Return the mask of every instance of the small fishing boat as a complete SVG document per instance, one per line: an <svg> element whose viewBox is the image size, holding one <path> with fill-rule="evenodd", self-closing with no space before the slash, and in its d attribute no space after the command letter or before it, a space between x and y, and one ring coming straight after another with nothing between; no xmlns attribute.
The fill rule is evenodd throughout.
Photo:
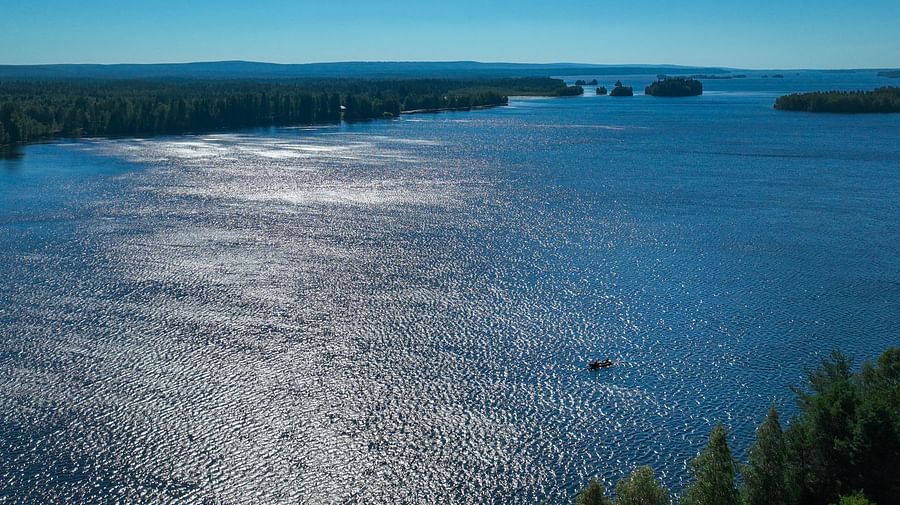
<svg viewBox="0 0 900 505"><path fill-rule="evenodd" d="M603 368L608 368L613 366L613 361L606 359L602 361L597 360L593 360L589 362L589 370L597 370Z"/></svg>

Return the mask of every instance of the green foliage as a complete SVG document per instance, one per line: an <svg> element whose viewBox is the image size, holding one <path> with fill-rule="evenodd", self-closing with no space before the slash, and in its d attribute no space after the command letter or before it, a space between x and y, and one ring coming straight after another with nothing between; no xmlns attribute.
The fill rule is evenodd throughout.
<svg viewBox="0 0 900 505"><path fill-rule="evenodd" d="M612 505L609 499L605 497L605 489L602 483L597 479L592 479L589 483L576 497L575 504L578 505Z"/></svg>
<svg viewBox="0 0 900 505"><path fill-rule="evenodd" d="M877 113L900 112L900 87L883 87L870 91L861 91L849 92L839 91L793 94L780 97L776 100L774 107L780 110L839 113Z"/></svg>
<svg viewBox="0 0 900 505"><path fill-rule="evenodd" d="M607 88L602 86L596 88L596 94L599 95L606 95L608 92Z"/></svg>
<svg viewBox="0 0 900 505"><path fill-rule="evenodd" d="M745 505L790 505L792 502L787 483L786 465L787 461L787 450L781 425L776 411L773 406L769 411L766 419L757 430L757 436L756 443L749 449L749 463L743 472L742 501Z"/></svg>
<svg viewBox="0 0 900 505"><path fill-rule="evenodd" d="M800 503L819 504L834 502L840 496L862 489L878 504L900 503L900 414L900 348L890 348L884 352L875 364L865 363L858 374L852 373L850 358L836 352L808 375L807 390L796 389L801 414L793 420L787 434L789 476L800 491Z"/></svg>
<svg viewBox="0 0 900 505"><path fill-rule="evenodd" d="M633 88L629 86L625 87L619 79L615 84L614 88L609 95L615 97L628 97L633 96Z"/></svg>
<svg viewBox="0 0 900 505"><path fill-rule="evenodd" d="M708 444L690 464L690 469L694 479L687 487L681 501L682 505L737 505L739 501L738 492L735 483L737 465L727 444L727 430L721 423L715 426L711 432Z"/></svg>
<svg viewBox="0 0 900 505"><path fill-rule="evenodd" d="M695 96L702 95L703 89L702 83L698 80L689 78L678 77L676 78L666 78L660 79L645 88L645 93L648 95L666 97L674 97Z"/></svg>
<svg viewBox="0 0 900 505"><path fill-rule="evenodd" d="M579 96L584 94L584 90L582 86L577 85L575 86L556 89L555 96L561 96L559 97L568 96Z"/></svg>
<svg viewBox="0 0 900 505"><path fill-rule="evenodd" d="M507 104L509 95L532 95L557 96L584 92L581 88L567 88L562 80L546 78L504 78L463 80L441 79L352 81L346 80L237 81L169 80L158 81L30 80L0 82L0 144L25 143L48 138L117 135L140 135L297 124L327 123L397 116L404 111L459 109Z"/></svg>
<svg viewBox="0 0 900 505"><path fill-rule="evenodd" d="M643 466L634 470L631 475L620 480L615 486L616 494L615 505L669 505L671 501L668 490L658 482L651 467Z"/></svg>
<svg viewBox="0 0 900 505"><path fill-rule="evenodd" d="M867 499L865 495L861 492L854 493L856 494L842 496L837 503L837 505L876 505Z"/></svg>

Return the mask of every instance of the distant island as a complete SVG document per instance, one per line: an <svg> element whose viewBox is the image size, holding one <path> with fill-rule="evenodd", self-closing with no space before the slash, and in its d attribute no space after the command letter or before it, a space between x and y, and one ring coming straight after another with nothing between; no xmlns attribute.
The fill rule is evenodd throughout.
<svg viewBox="0 0 900 505"><path fill-rule="evenodd" d="M633 96L633 88L630 86L624 86L620 80L615 83L615 87L609 94L609 96L616 97L629 97Z"/></svg>
<svg viewBox="0 0 900 505"><path fill-rule="evenodd" d="M701 81L694 79L677 77L679 78L670 78L660 79L645 88L645 94L653 96L664 97L677 97L698 96L703 94L703 87Z"/></svg>
<svg viewBox="0 0 900 505"><path fill-rule="evenodd" d="M579 96L584 94L584 90L582 86L578 85L562 88L556 89L552 94L548 94L544 96L555 96L560 97L575 96Z"/></svg>
<svg viewBox="0 0 900 505"><path fill-rule="evenodd" d="M317 124L396 117L402 113L460 110L507 105L509 96L571 96L585 93L581 86L568 87L563 80L538 77L518 78L367 80L336 79L316 80L199 80L169 79L157 81L72 79L51 80L31 79L4 81L0 104L0 146L26 143L56 138L73 138L89 136L139 136L212 131L227 128L246 128L303 124Z"/></svg>
<svg viewBox="0 0 900 505"><path fill-rule="evenodd" d="M713 80L719 80L742 79L747 78L746 74L723 75L711 74L695 74L688 77L692 79ZM671 76L664 74L658 74L657 77L659 79L678 78L683 78L683 76Z"/></svg>
<svg viewBox="0 0 900 505"><path fill-rule="evenodd" d="M900 70L895 70L891 71L883 71L878 73L878 76L882 77L893 78L900 78Z"/></svg>
<svg viewBox="0 0 900 505"><path fill-rule="evenodd" d="M608 93L608 91L606 87L602 87L602 86L596 88L596 94L599 95L607 95Z"/></svg>
<svg viewBox="0 0 900 505"><path fill-rule="evenodd" d="M900 112L900 87L883 87L870 91L860 91L850 92L842 91L816 92L786 95L778 98L774 105L775 109L793 111L837 113L895 113Z"/></svg>
<svg viewBox="0 0 900 505"><path fill-rule="evenodd" d="M576 86L585 86L589 85L591 86L595 86L599 83L597 79L590 80L592 81L577 80L575 83Z"/></svg>

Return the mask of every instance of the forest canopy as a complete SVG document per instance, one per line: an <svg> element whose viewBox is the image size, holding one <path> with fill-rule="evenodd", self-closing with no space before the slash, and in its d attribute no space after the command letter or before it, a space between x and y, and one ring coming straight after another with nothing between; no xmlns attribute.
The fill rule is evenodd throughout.
<svg viewBox="0 0 900 505"><path fill-rule="evenodd" d="M153 81L68 79L50 80L0 80L0 145L24 143L60 137L150 135L157 134L208 131L222 129L324 123L394 117L404 112L452 109L505 105L511 95L565 96L584 93L581 87L567 87L562 80L538 77L489 79L329 80L239 81L233 80L157 80Z"/></svg>
<svg viewBox="0 0 900 505"><path fill-rule="evenodd" d="M900 112L900 87L883 87L870 91L855 91L851 92L841 91L819 92L786 95L778 98L773 106L777 109L795 111L837 113L879 113Z"/></svg>
<svg viewBox="0 0 900 505"><path fill-rule="evenodd" d="M659 79L645 88L645 94L653 96L668 97L676 97L695 96L702 95L703 91L702 83L698 80L690 78L676 77Z"/></svg>
<svg viewBox="0 0 900 505"><path fill-rule="evenodd" d="M633 96L633 87L629 86L625 86L621 81L617 81L614 86L613 90L609 94L609 96L618 97L629 97Z"/></svg>

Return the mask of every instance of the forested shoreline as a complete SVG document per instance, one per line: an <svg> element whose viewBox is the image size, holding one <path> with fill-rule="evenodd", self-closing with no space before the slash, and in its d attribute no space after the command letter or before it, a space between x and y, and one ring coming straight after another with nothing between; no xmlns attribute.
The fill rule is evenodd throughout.
<svg viewBox="0 0 900 505"><path fill-rule="evenodd" d="M56 138L107 136L138 136L210 131L226 129L303 124L320 124L391 117L410 111L462 110L477 107L506 105L510 95L567 96L584 93L581 87L567 87L563 81L549 78L530 77L490 79L328 80L243 81L231 80L168 80L146 81L120 80L16 80L0 81L0 145L22 144Z"/></svg>
<svg viewBox="0 0 900 505"><path fill-rule="evenodd" d="M839 91L798 93L782 96L776 100L774 107L780 110L811 112L842 113L883 113L900 112L900 87L883 87L870 91Z"/></svg>
<svg viewBox="0 0 900 505"><path fill-rule="evenodd" d="M728 444L728 430L721 422L713 428L707 445L689 465L692 480L678 497L680 505L900 505L900 347L893 347L886 350L875 363L866 362L854 373L851 359L838 351L823 360L818 368L807 373L807 384L794 390L799 412L784 429L774 406L756 432L756 440L749 449L749 461L741 463L734 458ZM671 492L656 479L653 469L647 466L638 468L615 485L615 500L606 497L603 485L595 479L575 497L575 505L669 505L672 501Z"/></svg>

